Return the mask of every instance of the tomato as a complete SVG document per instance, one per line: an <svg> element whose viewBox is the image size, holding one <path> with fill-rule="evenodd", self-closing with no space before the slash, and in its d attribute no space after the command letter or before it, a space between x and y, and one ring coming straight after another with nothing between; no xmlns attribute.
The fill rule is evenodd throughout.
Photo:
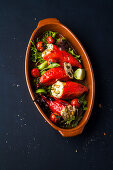
<svg viewBox="0 0 113 170"><path fill-rule="evenodd" d="M40 76L40 72L37 68L33 68L31 71L31 75L34 77L39 77Z"/></svg>
<svg viewBox="0 0 113 170"><path fill-rule="evenodd" d="M44 47L44 43L40 41L38 42L37 42L36 46L38 51L43 52L45 48Z"/></svg>
<svg viewBox="0 0 113 170"><path fill-rule="evenodd" d="M54 39L50 36L48 36L46 40L47 40L47 43L52 43L53 44L54 43Z"/></svg>
<svg viewBox="0 0 113 170"><path fill-rule="evenodd" d="M57 113L52 113L50 116L50 120L54 123L56 124L57 123L60 121L60 115Z"/></svg>
<svg viewBox="0 0 113 170"><path fill-rule="evenodd" d="M80 107L81 103L80 105L79 99L76 98L71 101L71 105L76 107Z"/></svg>

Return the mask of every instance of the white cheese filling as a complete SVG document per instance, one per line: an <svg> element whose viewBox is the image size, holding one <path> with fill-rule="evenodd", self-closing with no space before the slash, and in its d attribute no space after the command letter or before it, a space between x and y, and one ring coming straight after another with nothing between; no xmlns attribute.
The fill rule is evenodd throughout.
<svg viewBox="0 0 113 170"><path fill-rule="evenodd" d="M78 112L78 109L73 106L69 105L65 107L64 107L61 112L61 116L62 116L64 120L68 120L72 118L75 114L75 112Z"/></svg>
<svg viewBox="0 0 113 170"><path fill-rule="evenodd" d="M44 57L44 56L49 54L53 49L53 44L47 44L47 49L42 52L42 57Z"/></svg>
<svg viewBox="0 0 113 170"><path fill-rule="evenodd" d="M52 85L52 87L51 92L54 97L59 98L61 97L59 96L61 96L63 92L64 84L63 82L57 81L56 83Z"/></svg>

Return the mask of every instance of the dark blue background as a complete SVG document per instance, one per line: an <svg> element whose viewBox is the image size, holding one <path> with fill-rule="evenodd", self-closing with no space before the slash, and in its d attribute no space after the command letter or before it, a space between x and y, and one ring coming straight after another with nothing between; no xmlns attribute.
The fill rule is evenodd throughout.
<svg viewBox="0 0 113 170"><path fill-rule="evenodd" d="M16 2L16 1L4 1L0 1L0 170L40 170L51 169L58 170L56 169L69 170L73 169L86 170L112 170L113 168L113 96L112 98L113 90L113 0L97 0L93 1L89 0L86 1L82 0L76 1L78 0L58 0L54 1L46 0L42 0L30 1L26 0ZM73 138L64 138L57 132L47 124L43 118L39 113L33 103L30 96L26 85L24 69L25 53L30 36L40 20L48 17L57 17L62 23L70 28L80 40L88 53L93 66L96 83L96 92L95 103L91 118L81 135ZM99 106L101 104L101 109Z"/></svg>

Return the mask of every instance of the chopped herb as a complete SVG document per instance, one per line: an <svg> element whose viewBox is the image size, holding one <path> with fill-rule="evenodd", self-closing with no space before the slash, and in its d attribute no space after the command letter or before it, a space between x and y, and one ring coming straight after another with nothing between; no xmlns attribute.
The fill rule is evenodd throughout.
<svg viewBox="0 0 113 170"><path fill-rule="evenodd" d="M47 92L48 91L50 94L52 86L48 86Z"/></svg>
<svg viewBox="0 0 113 170"><path fill-rule="evenodd" d="M59 37L56 41L56 43L64 41L66 41L66 38L62 37L60 39Z"/></svg>
<svg viewBox="0 0 113 170"><path fill-rule="evenodd" d="M86 98L86 94L82 95L79 99L79 100L82 105L82 108L85 112L87 109L87 107L86 106L88 102L87 101L85 98Z"/></svg>
<svg viewBox="0 0 113 170"><path fill-rule="evenodd" d="M39 81L40 77L36 78L34 78L34 83L39 83Z"/></svg>
<svg viewBox="0 0 113 170"><path fill-rule="evenodd" d="M83 110L86 111L87 109L87 107L83 107Z"/></svg>
<svg viewBox="0 0 113 170"><path fill-rule="evenodd" d="M42 53L40 51L39 53L35 45L34 41L31 41L32 46L31 47L31 58L32 62L41 62L40 63L44 62L44 59L42 57ZM37 60L38 60L39 61L37 61Z"/></svg>
<svg viewBox="0 0 113 170"><path fill-rule="evenodd" d="M75 121L75 116L73 116L73 117L65 122L65 124L69 124L69 126L74 119Z"/></svg>
<svg viewBox="0 0 113 170"><path fill-rule="evenodd" d="M39 42L41 40L38 38L37 37L36 42Z"/></svg>
<svg viewBox="0 0 113 170"><path fill-rule="evenodd" d="M73 50L70 48L69 47L68 53L69 53L76 58L76 60L80 63L81 63L80 56L81 55L77 55L73 52L75 51Z"/></svg>

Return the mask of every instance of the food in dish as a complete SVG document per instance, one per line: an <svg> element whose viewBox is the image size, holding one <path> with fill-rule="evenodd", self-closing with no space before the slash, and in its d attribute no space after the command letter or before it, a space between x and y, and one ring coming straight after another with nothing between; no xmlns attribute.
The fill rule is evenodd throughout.
<svg viewBox="0 0 113 170"><path fill-rule="evenodd" d="M31 63L30 65L31 69L31 73L32 85L34 90L35 96L35 100L40 106L44 111L53 123L60 127L65 128L71 128L76 127L82 118L84 113L87 109L87 101L86 99L88 91L88 86L86 80L86 72L84 69L82 62L82 58L65 38L57 32L50 31L46 31L35 40L30 42L32 43L31 50Z"/></svg>

